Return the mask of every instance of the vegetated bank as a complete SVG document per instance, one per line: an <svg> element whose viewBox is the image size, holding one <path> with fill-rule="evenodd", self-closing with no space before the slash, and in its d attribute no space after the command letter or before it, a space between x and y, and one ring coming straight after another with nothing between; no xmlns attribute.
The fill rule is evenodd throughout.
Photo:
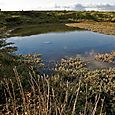
<svg viewBox="0 0 115 115"><path fill-rule="evenodd" d="M75 23L70 23L66 24L67 26L72 27L76 27L91 31L96 32L97 32L110 35L115 35L115 23L109 22L96 22L92 21L94 22L90 21L83 21L85 22Z"/></svg>
<svg viewBox="0 0 115 115"><path fill-rule="evenodd" d="M68 29L66 26L64 27L64 24L69 23L78 23L77 25L75 24L74 27L84 28L87 29L103 33L110 34L114 34L115 32L114 33L115 12L107 12L89 11L1 11L0 14L0 29L1 37L4 36L22 35L33 34L38 34L43 32L43 30L39 31L41 27L49 25L48 26L48 28L52 28L53 24L56 28L57 25L63 25L63 27ZM86 21L87 21L87 23L83 23ZM25 34L24 31L23 31L25 28ZM101 26L99 26L100 24L101 22ZM105 24L107 28L105 28ZM98 22L100 23L95 23ZM93 25L94 23L94 27ZM72 24L71 26L73 26Z"/></svg>

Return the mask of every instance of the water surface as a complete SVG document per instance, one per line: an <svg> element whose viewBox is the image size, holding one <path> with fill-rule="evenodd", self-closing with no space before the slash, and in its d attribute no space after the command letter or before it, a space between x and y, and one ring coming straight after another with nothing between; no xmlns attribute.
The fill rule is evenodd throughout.
<svg viewBox="0 0 115 115"><path fill-rule="evenodd" d="M12 37L7 39L7 42L11 42L15 43L15 44L18 48L19 49L15 52L18 54L27 54L38 53L42 54L42 58L45 60L56 60L66 56L74 56L77 54L81 54L83 55L91 53L100 52L109 52L113 50L115 50L115 36L101 34L88 31L72 31L68 32L55 32L43 34L27 36L23 37Z"/></svg>

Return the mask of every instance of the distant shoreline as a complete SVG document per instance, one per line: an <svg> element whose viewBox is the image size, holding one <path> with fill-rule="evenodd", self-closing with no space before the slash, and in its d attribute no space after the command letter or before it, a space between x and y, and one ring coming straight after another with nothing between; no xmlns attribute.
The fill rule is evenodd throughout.
<svg viewBox="0 0 115 115"><path fill-rule="evenodd" d="M1 11L0 14L0 38L6 37L15 36L33 35L41 33L53 32L65 30L67 31L75 29L83 29L110 35L115 35L115 13L113 12L108 12L90 11L67 11L61 10L63 11Z"/></svg>

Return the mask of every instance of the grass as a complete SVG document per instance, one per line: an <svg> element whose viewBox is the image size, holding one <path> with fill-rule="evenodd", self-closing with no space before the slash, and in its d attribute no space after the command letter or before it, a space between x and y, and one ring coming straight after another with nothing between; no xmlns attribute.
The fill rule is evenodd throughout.
<svg viewBox="0 0 115 115"><path fill-rule="evenodd" d="M59 29L63 28L58 26L63 25L64 32L67 28L68 30L72 30L62 24L71 23L84 22L82 23L77 24L77 26L74 25L74 27L77 27L90 30L108 34L110 34L114 35L115 32L114 31L115 13L113 12L108 12L88 11L50 11L14 11L8 12L8 11L6 12L0 12L0 29L1 37L6 37L10 35L8 34L12 34L9 36L16 35L24 35L44 33L43 31L48 32L52 31L54 29L54 31L58 31L58 27L61 28ZM14 30L13 32L13 33L8 31L10 30ZM45 25L46 27L45 29L42 25ZM51 25L50 29L49 30L48 26ZM87 21L89 22L87 23L83 23ZM40 29L44 29L42 30L40 32ZM55 24L57 27L54 27ZM107 29L106 27L105 25L107 25ZM39 26L41 27L43 28L39 28ZM91 22L92 20L92 23L88 23ZM14 33L15 30L16 33ZM71 26L73 27L73 25ZM52 27L53 29L51 29Z"/></svg>
<svg viewBox="0 0 115 115"><path fill-rule="evenodd" d="M60 63L56 64L51 68L46 68L52 73L48 74L44 73L44 67L40 72L40 67L45 66L41 62L39 55L24 55L16 56L12 55L12 51L11 47L8 48L6 43L0 39L0 93L1 91L0 98L0 114L7 115L13 114L16 115L42 115L40 114L47 115L77 115L111 115L115 113L114 95L115 83L115 68L89 70L87 67L87 64L80 59L76 57L61 60ZM115 12L88 12L66 11L40 12L30 11L26 12L22 11L23 12L0 12L0 29L1 37L14 36L19 36L37 34L51 32L55 32L75 30L76 28L64 26L65 23L69 23L78 22L76 24L70 26L75 26L76 25L80 28L84 28L89 30L94 31L100 32L108 34L112 34L110 31L114 32ZM101 56L105 59L105 55ZM108 27L105 29L105 25ZM83 23L78 23L79 22Z"/></svg>
<svg viewBox="0 0 115 115"><path fill-rule="evenodd" d="M1 114L19 114L19 115L23 114L32 115L43 114L47 115L51 114L60 115L66 114L67 115L87 115L85 114L91 115L102 114L104 115L109 114L113 114L115 110L114 109L115 104L114 103L114 86L115 68L104 69L100 70L88 71L86 63L81 60L75 57L76 58L62 59L60 63L56 65L53 69L54 70L53 74L49 75L44 74L42 75L39 74L34 71L32 67L30 70L28 76L26 79L26 82L23 78L26 76L22 76L22 73L18 72L16 67L13 68L14 74L15 74L14 78L16 82L15 82L11 79L5 79L1 80L0 85L0 89L2 93L1 98L3 101L0 106L1 112ZM28 88L25 88L25 83L28 84Z"/></svg>

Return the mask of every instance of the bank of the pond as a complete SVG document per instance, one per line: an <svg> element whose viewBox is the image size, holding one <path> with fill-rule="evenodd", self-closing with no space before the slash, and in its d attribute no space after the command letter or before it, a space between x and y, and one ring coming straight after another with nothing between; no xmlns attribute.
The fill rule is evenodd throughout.
<svg viewBox="0 0 115 115"><path fill-rule="evenodd" d="M88 30L95 32L97 32L109 35L115 35L115 23L109 22L96 22L92 21L92 22L87 21L89 22L83 21L85 22L75 23L69 23L65 25L71 27L76 27Z"/></svg>
<svg viewBox="0 0 115 115"><path fill-rule="evenodd" d="M4 37L21 36L33 35L46 33L53 32L63 32L67 31L80 30L85 30L83 29L95 32L98 32L104 34L111 35L115 35L115 23L109 22L98 22L90 21L92 22L88 21L82 21L84 22L74 23L66 23L68 24L62 23L53 23L47 24L49 23L41 24L36 24L22 25L15 27L11 28L7 28L5 27L0 29L0 34L1 34L0 36L1 38Z"/></svg>
<svg viewBox="0 0 115 115"><path fill-rule="evenodd" d="M0 34L1 33L0 37L3 38L1 37L6 37L21 36L25 36L34 35L47 33L54 32L64 32L78 30L82 30L82 29L75 27L70 27L65 25L65 23L52 23L50 24L46 23L44 24L35 24L25 25L21 25L16 27L10 28L1 29L1 30Z"/></svg>

